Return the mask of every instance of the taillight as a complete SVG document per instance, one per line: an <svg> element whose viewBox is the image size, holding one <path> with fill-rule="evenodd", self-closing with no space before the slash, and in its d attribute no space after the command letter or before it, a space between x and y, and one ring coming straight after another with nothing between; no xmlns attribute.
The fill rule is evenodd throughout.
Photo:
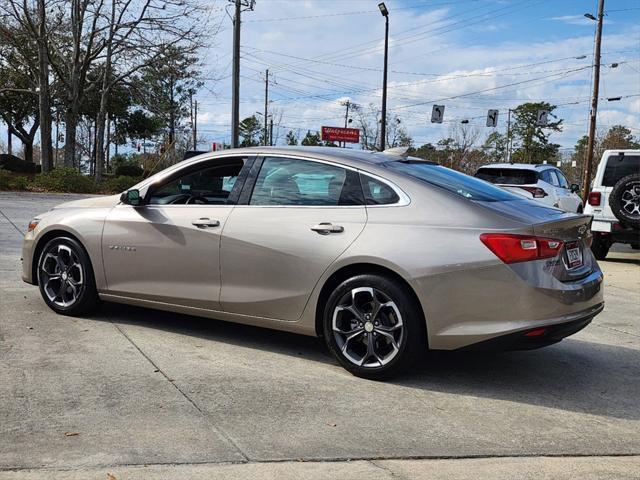
<svg viewBox="0 0 640 480"><path fill-rule="evenodd" d="M480 235L481 241L499 258L504 262L508 264L555 257L560 251L563 245L563 241L555 239L524 235L493 233L485 233Z"/></svg>
<svg viewBox="0 0 640 480"><path fill-rule="evenodd" d="M519 188L523 189L531 193L532 194L534 198L543 198L547 196L548 195L545 190L539 187L523 186L519 186Z"/></svg>
<svg viewBox="0 0 640 480"><path fill-rule="evenodd" d="M593 191L589 193L588 200L589 205L594 206L600 206L601 202L601 192L595 192Z"/></svg>

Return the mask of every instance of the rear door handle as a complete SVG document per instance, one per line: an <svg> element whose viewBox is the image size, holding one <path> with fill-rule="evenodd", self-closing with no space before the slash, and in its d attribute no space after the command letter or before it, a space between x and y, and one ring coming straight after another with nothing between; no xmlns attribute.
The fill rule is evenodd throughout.
<svg viewBox="0 0 640 480"><path fill-rule="evenodd" d="M205 228L218 227L221 223L217 220L211 220L208 218L200 218L200 219L192 221L192 225L193 225L199 228Z"/></svg>
<svg viewBox="0 0 640 480"><path fill-rule="evenodd" d="M315 231L322 235L327 235L331 233L340 233L344 232L344 227L338 225L334 225L328 222L324 222L313 226L311 228L312 231Z"/></svg>

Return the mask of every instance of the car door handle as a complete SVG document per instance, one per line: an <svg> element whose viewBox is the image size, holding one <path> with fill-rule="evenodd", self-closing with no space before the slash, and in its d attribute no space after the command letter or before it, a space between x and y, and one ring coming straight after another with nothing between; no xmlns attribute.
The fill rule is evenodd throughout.
<svg viewBox="0 0 640 480"><path fill-rule="evenodd" d="M203 228L218 227L221 223L217 220L211 220L208 218L200 218L200 219L192 221L192 225L193 225L199 228Z"/></svg>
<svg viewBox="0 0 640 480"><path fill-rule="evenodd" d="M311 227L311 230L323 235L327 235L331 233L340 233L344 232L344 227L338 225L334 225L328 222L324 222L318 224Z"/></svg>

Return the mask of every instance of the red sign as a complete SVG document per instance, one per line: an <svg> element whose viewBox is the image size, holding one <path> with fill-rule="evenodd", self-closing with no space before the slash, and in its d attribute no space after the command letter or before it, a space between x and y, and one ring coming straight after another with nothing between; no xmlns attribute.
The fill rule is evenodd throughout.
<svg viewBox="0 0 640 480"><path fill-rule="evenodd" d="M322 126L321 129L321 137L323 141L341 141L351 143L359 143L359 129L353 128L330 127Z"/></svg>

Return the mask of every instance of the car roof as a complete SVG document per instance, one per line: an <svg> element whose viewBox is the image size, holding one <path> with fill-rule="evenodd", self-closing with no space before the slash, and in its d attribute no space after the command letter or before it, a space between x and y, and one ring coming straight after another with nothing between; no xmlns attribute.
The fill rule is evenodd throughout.
<svg viewBox="0 0 640 480"><path fill-rule="evenodd" d="M494 164L490 164L479 167L480 168L495 168L518 169L522 169L535 171L539 170L543 168L556 168L555 166L547 164L535 164L513 163L496 163Z"/></svg>
<svg viewBox="0 0 640 480"><path fill-rule="evenodd" d="M210 152L193 158L188 160L195 160L203 158L205 154L209 158L238 155L290 155L337 162L349 166L356 167L365 165L377 165L392 161L402 161L408 158L395 151L378 152L378 151L359 150L335 147L297 146L284 146L280 147L276 146L271 147L267 146L261 147L252 147L223 150L218 152Z"/></svg>

